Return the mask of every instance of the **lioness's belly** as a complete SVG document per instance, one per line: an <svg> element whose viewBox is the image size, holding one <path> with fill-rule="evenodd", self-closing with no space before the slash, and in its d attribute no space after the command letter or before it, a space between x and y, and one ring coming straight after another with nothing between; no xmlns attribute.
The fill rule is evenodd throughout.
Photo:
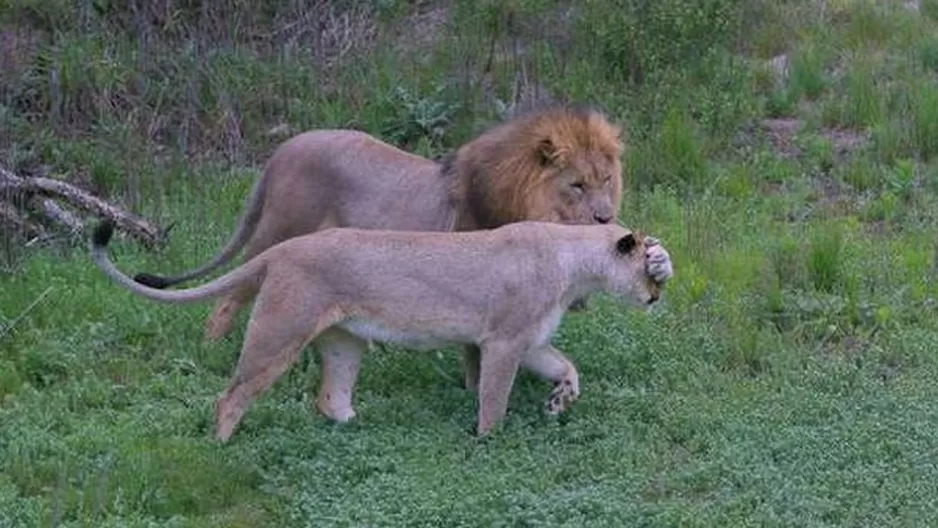
<svg viewBox="0 0 938 528"><path fill-rule="evenodd" d="M426 350L446 347L453 344L459 344L471 341L470 337L459 331L447 332L442 327L426 332L420 332L410 329L391 328L377 321L358 318L342 321L338 326L362 339L398 345L417 350Z"/></svg>

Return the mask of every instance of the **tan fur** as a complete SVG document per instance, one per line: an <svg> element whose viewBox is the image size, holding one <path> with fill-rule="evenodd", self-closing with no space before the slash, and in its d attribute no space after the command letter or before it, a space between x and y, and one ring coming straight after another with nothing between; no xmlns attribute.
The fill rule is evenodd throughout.
<svg viewBox="0 0 938 528"><path fill-rule="evenodd" d="M209 263L196 270L171 279L141 273L135 279L148 286L167 287L203 275L228 261L245 245L245 260L288 238L331 227L425 231L469 230L494 227L523 220L584 224L614 221L620 207L622 183L620 130L597 111L588 108L559 106L527 113L481 134L440 164L400 150L359 131L322 130L303 133L285 142L272 155L248 200L240 225L224 250ZM205 326L205 339L216 340L231 332L234 317L255 294L251 288L236 289L219 299ZM477 352L470 347L465 354L467 388L476 387Z"/></svg>
<svg viewBox="0 0 938 528"><path fill-rule="evenodd" d="M107 223L94 232L93 260L110 278L139 295L165 302L194 302L242 288L255 289L257 293L235 374L216 404L216 438L227 441L249 404L290 368L305 345L314 341L323 361L317 408L333 420L346 421L355 415L351 401L365 341L372 340L423 349L459 344L476 346L481 350L477 431L482 436L504 417L512 384L519 365L556 384L547 403L548 413L558 413L579 396L578 376L572 363L549 344L564 312L574 300L595 292L609 292L643 308L658 300L661 282L671 276L670 263L653 250L658 242L615 224L599 226L570 226L541 222L520 222L494 229L460 233L440 233L351 229L331 229L281 242L216 280L189 290L168 291L142 286L119 271L108 258L106 248L112 229Z"/></svg>

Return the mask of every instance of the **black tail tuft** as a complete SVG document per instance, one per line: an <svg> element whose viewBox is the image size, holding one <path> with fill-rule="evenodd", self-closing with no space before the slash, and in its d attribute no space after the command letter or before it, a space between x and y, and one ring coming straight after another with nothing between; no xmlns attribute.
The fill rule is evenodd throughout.
<svg viewBox="0 0 938 528"><path fill-rule="evenodd" d="M160 276L147 273L139 273L134 276L134 281L154 289L164 289L172 285L172 282Z"/></svg>
<svg viewBox="0 0 938 528"><path fill-rule="evenodd" d="M98 224L98 225L94 230L92 236L92 241L95 248L102 248L108 245L113 235L114 229L114 224L110 221L105 220Z"/></svg>

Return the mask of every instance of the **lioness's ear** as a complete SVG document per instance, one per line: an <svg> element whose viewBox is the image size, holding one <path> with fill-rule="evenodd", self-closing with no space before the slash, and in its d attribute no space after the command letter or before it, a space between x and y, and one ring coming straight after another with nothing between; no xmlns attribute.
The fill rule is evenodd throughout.
<svg viewBox="0 0 938 528"><path fill-rule="evenodd" d="M631 253L635 248L637 244L634 234L630 233L620 238L617 242L617 250L620 254L627 255Z"/></svg>

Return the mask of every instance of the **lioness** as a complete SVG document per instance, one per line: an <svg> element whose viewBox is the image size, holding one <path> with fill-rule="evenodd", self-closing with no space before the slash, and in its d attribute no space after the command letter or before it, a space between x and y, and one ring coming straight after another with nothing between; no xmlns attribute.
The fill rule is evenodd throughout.
<svg viewBox="0 0 938 528"><path fill-rule="evenodd" d="M416 232L338 228L289 239L270 248L225 275L199 287L174 292L143 286L118 270L105 251L114 227L104 222L93 232L92 255L95 263L111 278L138 295L165 302L192 302L221 295L246 284L256 285L258 291L234 377L216 403L215 436L227 442L250 402L270 387L297 359L303 347L313 340L321 349L321 377L317 408L333 420L346 421L353 417L352 395L361 360L360 340L373 340L424 349L458 343L480 348L477 435L485 435L504 415L516 372L520 364L556 384L547 403L547 411L556 415L579 396L578 376L574 365L550 345L550 339L572 301L598 291L611 292L643 308L658 300L662 282L671 276L671 261L649 251L659 243L616 224L597 226L572 226L542 222L519 222L495 229L456 233Z"/></svg>
<svg viewBox="0 0 938 528"><path fill-rule="evenodd" d="M331 227L348 227L420 231L460 231L495 227L524 219L576 224L608 223L617 217L621 201L622 181L620 128L610 123L600 111L582 106L552 106L525 113L484 133L439 163L400 150L362 132L346 130L320 130L303 133L283 143L273 154L247 200L245 211L235 232L224 249L206 265L173 278L141 273L134 280L151 287L165 288L202 276L222 265L245 247L245 261L285 239ZM219 299L205 326L206 339L215 340L230 332L235 314L254 296L255 288L233 288ZM465 385L472 390L477 384L478 350L469 346L465 355ZM366 346L345 338L342 347Z"/></svg>

